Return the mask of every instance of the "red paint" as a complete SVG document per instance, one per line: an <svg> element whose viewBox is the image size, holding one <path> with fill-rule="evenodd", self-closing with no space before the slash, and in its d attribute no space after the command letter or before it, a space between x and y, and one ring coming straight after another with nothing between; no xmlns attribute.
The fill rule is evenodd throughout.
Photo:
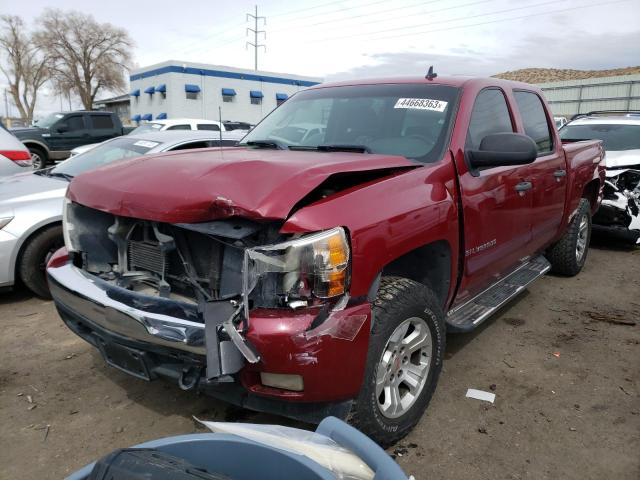
<svg viewBox="0 0 640 480"><path fill-rule="evenodd" d="M489 87L503 90L511 112L514 131L525 133L512 90L523 89L542 95L538 88L522 83L492 79L438 78L434 80L416 79L373 80L320 85L314 88L348 85L415 83L452 85L463 88L447 151L440 161L420 166L396 156L239 149L217 149L148 156L112 165L80 176L71 183L68 196L78 203L115 214L165 222L198 222L236 215L256 219L285 219L281 233L306 233L343 225L349 232L352 254L350 296L364 298L377 275L390 262L419 247L435 242L446 242L451 252L451 281L446 303L450 306L463 302L512 270L521 259L541 252L563 234L589 182L596 182L601 192L604 176L602 148L595 141L563 146L553 127L554 151L527 166L490 168L473 177L465 161L465 144L472 108L479 91ZM367 320L353 340L342 340L326 336L310 339L304 335L318 311L252 310L247 337L263 357L259 364L246 366L241 376L244 386L254 393L290 401L331 401L355 397L360 389L367 355L371 316L370 305L366 302L333 315L367 315ZM393 172L383 178L350 188L292 212L299 200L334 173L415 167ZM259 371L303 375L305 392L289 392L260 385ZM515 192L515 185L523 181L532 181L533 189L523 197ZM561 168L568 172L559 182L553 173ZM546 105L548 121L554 123Z"/></svg>
<svg viewBox="0 0 640 480"><path fill-rule="evenodd" d="M234 216L257 219L284 219L298 201L333 173L365 171L388 168L411 167L411 163L403 157L383 155L365 155L354 153L321 153L233 148L225 149L216 148L204 150L175 152L138 158L124 162L117 162L108 166L82 174L72 181L68 193L69 198L86 206L117 215L170 223L193 223Z"/></svg>
<svg viewBox="0 0 640 480"><path fill-rule="evenodd" d="M47 264L47 269L52 268L57 268L62 266L66 264L70 261L70 258L66 247L62 247L55 252L50 258Z"/></svg>

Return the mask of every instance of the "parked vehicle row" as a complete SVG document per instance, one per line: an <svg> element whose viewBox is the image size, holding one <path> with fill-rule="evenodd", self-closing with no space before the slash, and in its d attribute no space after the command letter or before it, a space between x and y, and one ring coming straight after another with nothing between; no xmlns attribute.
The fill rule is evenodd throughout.
<svg viewBox="0 0 640 480"><path fill-rule="evenodd" d="M100 350L107 363L140 379L172 378L183 389L197 389L244 407L316 422L330 414L346 419L384 446L405 436L426 410L441 372L447 332L470 332L549 269L561 275L577 275L586 261L593 214L600 204L605 177L602 141L581 141L563 145L541 91L531 85L494 79L428 77L326 84L301 91L271 113L244 138L240 148L182 152L125 160L86 172L69 183L62 216L65 247L48 259L48 281L59 315L72 331Z"/></svg>
<svg viewBox="0 0 640 480"><path fill-rule="evenodd" d="M70 181L79 174L124 159L157 153L192 149L235 145L237 140L219 140L219 132L205 131L177 131L173 132L152 132L118 137L104 142L82 155L76 156L51 168L0 178L0 287L10 287L19 279L32 291L42 297L49 297L49 291L45 276L45 265L52 253L63 245L63 239L61 223L64 196Z"/></svg>

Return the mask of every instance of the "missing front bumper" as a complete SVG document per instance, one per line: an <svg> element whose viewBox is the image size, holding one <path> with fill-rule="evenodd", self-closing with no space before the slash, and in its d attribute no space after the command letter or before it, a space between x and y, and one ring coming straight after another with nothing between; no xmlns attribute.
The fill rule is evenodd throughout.
<svg viewBox="0 0 640 480"><path fill-rule="evenodd" d="M172 300L144 295L115 286L95 277L70 264L48 270L50 289L60 313L72 314L104 332L108 332L126 341L134 341L198 355L207 359L207 379L229 376L241 370L246 359L252 363L258 362L259 356L237 331L231 321L237 308L227 302L212 302L205 307L203 312L195 305ZM99 343L90 342L99 348Z"/></svg>

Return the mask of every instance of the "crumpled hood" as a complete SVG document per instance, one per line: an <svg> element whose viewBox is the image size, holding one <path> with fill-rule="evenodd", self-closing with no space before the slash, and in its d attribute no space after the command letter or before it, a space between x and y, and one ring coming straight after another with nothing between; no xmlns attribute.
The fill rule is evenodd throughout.
<svg viewBox="0 0 640 480"><path fill-rule="evenodd" d="M67 180L46 177L29 171L5 177L0 177L0 207L9 207L30 202L36 202L53 198L58 198L63 199L68 185Z"/></svg>
<svg viewBox="0 0 640 480"><path fill-rule="evenodd" d="M606 151L605 162L606 169L612 169L616 170L620 169L629 168L640 169L640 149L633 149L635 150L613 151ZM621 173L618 170L615 174Z"/></svg>
<svg viewBox="0 0 640 480"><path fill-rule="evenodd" d="M332 174L351 172L365 172L383 169L415 168L416 164L400 156L335 152L329 153L235 148L177 152L139 157L126 162L118 162L80 175L73 180L69 189L69 197L77 203L117 215L170 223L192 223L236 216L257 219L285 219L297 203Z"/></svg>

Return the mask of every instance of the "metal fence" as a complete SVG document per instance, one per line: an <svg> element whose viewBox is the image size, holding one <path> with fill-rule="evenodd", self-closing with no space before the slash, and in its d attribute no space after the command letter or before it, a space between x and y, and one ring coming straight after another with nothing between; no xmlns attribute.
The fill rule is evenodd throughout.
<svg viewBox="0 0 640 480"><path fill-rule="evenodd" d="M584 113L596 110L640 110L640 75L627 75L625 76L605 77L544 83L538 85L543 91L554 114L558 116L569 116L579 113Z"/></svg>

